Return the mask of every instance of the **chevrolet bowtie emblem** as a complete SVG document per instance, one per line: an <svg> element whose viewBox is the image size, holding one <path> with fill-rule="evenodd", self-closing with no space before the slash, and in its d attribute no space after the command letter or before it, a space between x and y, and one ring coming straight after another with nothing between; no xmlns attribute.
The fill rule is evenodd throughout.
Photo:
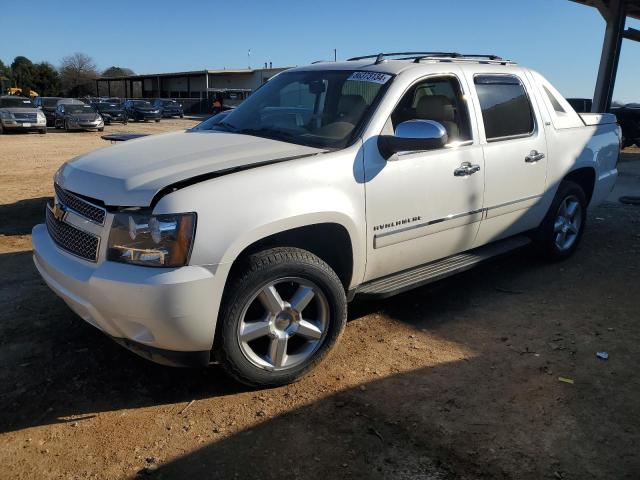
<svg viewBox="0 0 640 480"><path fill-rule="evenodd" d="M54 203L54 205L52 209L52 213L53 213L55 219L59 221L62 221L66 213L66 211L62 205L57 203Z"/></svg>

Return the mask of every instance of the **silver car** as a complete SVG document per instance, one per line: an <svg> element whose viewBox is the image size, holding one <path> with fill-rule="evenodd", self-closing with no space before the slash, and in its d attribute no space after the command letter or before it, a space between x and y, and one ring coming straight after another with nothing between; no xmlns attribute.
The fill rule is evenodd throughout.
<svg viewBox="0 0 640 480"><path fill-rule="evenodd" d="M59 100L55 113L54 124L55 129L63 128L67 131L76 130L91 130L104 131L104 122L102 117L93 106L79 101L72 101L68 99Z"/></svg>
<svg viewBox="0 0 640 480"><path fill-rule="evenodd" d="M10 131L37 131L42 134L47 134L46 123L46 118L43 112L35 107L29 98L24 97L8 95L10 96L0 96L0 134Z"/></svg>

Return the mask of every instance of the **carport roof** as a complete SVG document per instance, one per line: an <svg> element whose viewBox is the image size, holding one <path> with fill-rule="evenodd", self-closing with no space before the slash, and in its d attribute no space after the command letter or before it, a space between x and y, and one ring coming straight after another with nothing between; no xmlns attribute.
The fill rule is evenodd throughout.
<svg viewBox="0 0 640 480"><path fill-rule="evenodd" d="M613 3L612 0L571 0L577 3L597 8L601 13L606 18L605 12L608 12L611 5ZM636 19L640 19L640 0L619 0L624 4L627 17Z"/></svg>

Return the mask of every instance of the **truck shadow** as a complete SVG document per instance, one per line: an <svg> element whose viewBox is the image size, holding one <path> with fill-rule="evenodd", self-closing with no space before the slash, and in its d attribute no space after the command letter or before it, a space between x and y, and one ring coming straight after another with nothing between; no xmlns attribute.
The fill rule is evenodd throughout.
<svg viewBox="0 0 640 480"><path fill-rule="evenodd" d="M108 411L179 402L236 394L247 389L229 379L219 367L204 369L175 369L154 364L125 350L96 329L82 321L57 297L51 292L36 271L29 251L0 254L0 268L6 275L0 282L0 300L6 307L0 314L0 337L8 340L0 354L0 416L0 432L14 431L37 425L68 422L64 417L92 412ZM350 305L350 321L380 310L411 325L419 318L429 318L428 323L435 325L445 321L452 303L463 309L469 306L454 297L446 286L454 284L456 289L473 289L472 279L485 270L481 267L474 272L468 272L430 287L425 287L382 302L355 302ZM512 274L518 274L518 264L530 261L525 254L513 267ZM435 299L443 294L452 300L439 306Z"/></svg>
<svg viewBox="0 0 640 480"><path fill-rule="evenodd" d="M44 222L46 204L53 201L52 197L39 197L27 199L17 201L11 204L0 205L0 235L25 235L30 234L32 229L36 224Z"/></svg>

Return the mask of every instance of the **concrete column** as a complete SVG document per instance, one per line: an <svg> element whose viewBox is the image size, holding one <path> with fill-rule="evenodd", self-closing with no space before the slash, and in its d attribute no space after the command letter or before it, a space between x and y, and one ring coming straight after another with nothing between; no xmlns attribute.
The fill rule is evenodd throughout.
<svg viewBox="0 0 640 480"><path fill-rule="evenodd" d="M610 107L612 100L616 77L622 41L626 18L626 14L623 0L611 0L609 3L609 14L605 18L607 22L596 85L594 93L592 108L592 112L606 112Z"/></svg>

